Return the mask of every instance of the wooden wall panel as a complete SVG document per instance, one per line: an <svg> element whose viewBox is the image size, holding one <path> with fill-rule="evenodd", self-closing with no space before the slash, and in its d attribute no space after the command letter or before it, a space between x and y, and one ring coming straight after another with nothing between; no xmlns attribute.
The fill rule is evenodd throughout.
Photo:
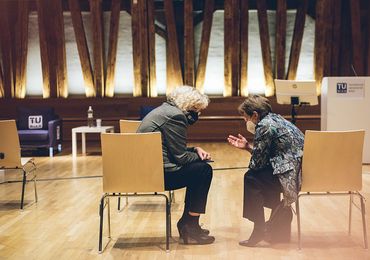
<svg viewBox="0 0 370 260"><path fill-rule="evenodd" d="M165 17L166 21L167 34L168 38L167 43L168 48L166 48L168 53L167 58L168 56L167 62L169 70L167 70L167 93L171 92L173 88L174 88L183 84L182 71L180 61L180 56L177 35L174 9L172 0L164 0Z"/></svg>
<svg viewBox="0 0 370 260"><path fill-rule="evenodd" d="M263 62L265 81L266 88L265 93L266 96L273 96L275 92L273 78L272 67L271 52L269 38L269 34L267 16L267 9L266 0L259 0L256 1L258 13L259 29L261 44Z"/></svg>
<svg viewBox="0 0 370 260"><path fill-rule="evenodd" d="M194 42L194 34L193 11L193 0L184 0L184 57L184 81L186 85L193 86L195 85L195 65Z"/></svg>
<svg viewBox="0 0 370 260"><path fill-rule="evenodd" d="M360 0L351 0L350 3L351 20L352 40L353 59L352 60L355 72L356 71L357 76L364 75L364 61L362 51L363 50L362 45L361 21L361 15Z"/></svg>
<svg viewBox="0 0 370 260"><path fill-rule="evenodd" d="M81 10L78 0L68 0L70 11L76 40L80 61L84 80L85 88L85 93L86 97L92 97L96 96L96 93L94 85L94 80L89 52L84 26L82 19Z"/></svg>
<svg viewBox="0 0 370 260"><path fill-rule="evenodd" d="M370 3L368 3L367 16L367 32L366 43L367 55L366 59L367 67L367 71L366 75L369 76L370 76Z"/></svg>
<svg viewBox="0 0 370 260"><path fill-rule="evenodd" d="M119 26L120 13L121 1L119 0L112 0L111 5L110 29L109 36L108 49L107 72L106 83L105 96L109 97L113 97L114 95L115 74L116 62L117 50Z"/></svg>
<svg viewBox="0 0 370 260"><path fill-rule="evenodd" d="M308 0L302 0L297 10L295 21L294 30L291 47L289 61L287 76L287 79L291 80L295 80L297 72L298 65L300 54L303 36L305 23L305 17L307 12L308 4Z"/></svg>
<svg viewBox="0 0 370 260"><path fill-rule="evenodd" d="M15 96L18 98L24 98L26 93L26 68L27 62L28 40L28 28L29 14L28 1L17 1L17 19L15 27L16 34L15 35L15 55L16 53L15 62L16 67L15 74Z"/></svg>
<svg viewBox="0 0 370 260"><path fill-rule="evenodd" d="M285 79L285 59L286 39L286 34L287 14L287 10L286 1L284 0L278 0L277 3L276 20L275 53L275 78L280 79Z"/></svg>
<svg viewBox="0 0 370 260"><path fill-rule="evenodd" d="M197 68L196 79L196 88L202 92L204 91L204 83L207 63L208 53L210 41L210 37L213 19L214 5L214 0L205 0L204 11L204 17L202 29L201 42L200 47L199 60Z"/></svg>
<svg viewBox="0 0 370 260"><path fill-rule="evenodd" d="M14 89L13 61L12 52L12 41L10 29L9 18L10 13L8 3L4 1L0 1L0 42L2 54L3 77L4 87L4 98L11 98L15 96Z"/></svg>
<svg viewBox="0 0 370 260"><path fill-rule="evenodd" d="M96 91L96 97L103 97L105 92L104 89L104 81L105 83L104 76L104 48L103 33L102 0L90 0L90 6L92 18L93 45L94 67L93 69L94 73L94 83Z"/></svg>

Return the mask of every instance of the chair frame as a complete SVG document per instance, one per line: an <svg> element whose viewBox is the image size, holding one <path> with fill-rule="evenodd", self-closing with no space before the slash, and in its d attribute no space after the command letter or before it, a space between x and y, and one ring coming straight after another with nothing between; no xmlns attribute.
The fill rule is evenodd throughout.
<svg viewBox="0 0 370 260"><path fill-rule="evenodd" d="M103 252L109 243L111 239L111 235L110 212L110 204L109 197L117 197L119 198L123 196L127 198L130 196L132 197L159 196L164 198L166 202L166 252L169 253L169 238L172 237L171 226L171 203L167 195L160 193L155 192L150 194L144 193L123 194L119 193L105 193L102 197L100 201L99 214L100 218L99 227L99 253ZM109 239L103 249L103 229L104 211L105 207L108 207L108 237Z"/></svg>
<svg viewBox="0 0 370 260"><path fill-rule="evenodd" d="M37 185L37 176L36 172L37 168L35 163L33 159L30 159L26 164L21 167L23 168L15 167L0 167L0 170L13 170L22 171L22 176L23 174L22 181L21 204L20 209L24 210L24 203L25 187L27 182L29 181L33 181L34 185L35 201L36 204L38 202ZM28 180L27 181L27 176L32 173L33 173L33 175L32 179ZM27 165L31 165L32 168L29 170L26 169ZM9 180L8 182L4 182L7 183L11 183Z"/></svg>

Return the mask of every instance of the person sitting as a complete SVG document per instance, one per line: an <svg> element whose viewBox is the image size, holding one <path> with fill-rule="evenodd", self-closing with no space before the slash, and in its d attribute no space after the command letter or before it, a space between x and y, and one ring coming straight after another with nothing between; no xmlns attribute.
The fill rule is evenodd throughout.
<svg viewBox="0 0 370 260"><path fill-rule="evenodd" d="M249 239L238 243L243 246L254 246L264 239L266 227L264 213L264 206L272 209L272 213L280 203L280 192L283 191L283 205L287 206L296 201L300 189L301 177L301 160L303 153L304 136L300 130L294 125L279 115L272 113L272 109L268 99L258 95L254 95L249 97L240 105L238 110L243 117L248 131L254 135L253 146L248 142L245 137L239 134L238 136L229 135L228 142L235 147L249 151L251 154L249 169L244 176L244 186L243 217L248 219L254 223L254 228ZM287 225L289 240L290 238L290 228L291 216Z"/></svg>
<svg viewBox="0 0 370 260"><path fill-rule="evenodd" d="M141 133L146 132L161 132L163 153L165 188L167 190L174 190L186 187L185 202L184 210L182 216L177 224L180 237L185 244L209 244L214 242L215 238L209 235L209 231L200 227L199 222L200 214L205 214L208 192L210 187L213 174L212 167L205 160L211 159L211 155L200 147L187 147L187 131L188 127L196 122L201 111L207 107L209 102L209 98L192 87L186 86L181 86L173 90L167 97L167 101L147 114L144 118L137 131Z"/></svg>

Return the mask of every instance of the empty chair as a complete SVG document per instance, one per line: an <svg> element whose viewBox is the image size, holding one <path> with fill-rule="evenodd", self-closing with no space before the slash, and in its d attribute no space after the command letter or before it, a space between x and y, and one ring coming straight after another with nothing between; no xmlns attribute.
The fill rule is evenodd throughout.
<svg viewBox="0 0 370 260"><path fill-rule="evenodd" d="M171 225L170 209L171 205L167 196L161 192L165 192L164 183L164 176L161 137L161 133L145 133L123 134L101 134L103 170L103 194L100 204L100 218L99 241L99 253L103 250L102 244L103 222L104 208L108 205L108 230L110 239L110 213L109 198L115 196L121 196L120 193L129 193L124 196L162 196L165 200L166 214L166 250L169 250L169 240Z"/></svg>
<svg viewBox="0 0 370 260"><path fill-rule="evenodd" d="M36 203L37 201L36 174L36 166L32 158L21 158L21 152L17 130L16 124L15 120L2 120L0 123L0 169L5 170L13 170L22 172L23 176L22 183L21 200L21 204L20 208L23 209L24 203L24 199L25 187L27 180L28 175L31 174L33 175L32 179L34 183L35 199Z"/></svg>
<svg viewBox="0 0 370 260"><path fill-rule="evenodd" d="M353 194L360 198L363 227L364 243L364 248L368 247L366 230L364 197L359 192L362 187L362 156L365 130L359 130L357 131L306 131L305 136L302 169L302 187L296 203L299 248L301 248L301 227L299 205L299 200L301 196L316 195L348 195L350 198L349 221L349 234L351 231L351 216L353 200Z"/></svg>

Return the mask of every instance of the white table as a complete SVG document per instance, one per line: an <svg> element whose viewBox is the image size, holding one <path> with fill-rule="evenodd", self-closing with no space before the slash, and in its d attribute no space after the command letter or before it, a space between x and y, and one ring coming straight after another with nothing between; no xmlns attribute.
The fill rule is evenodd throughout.
<svg viewBox="0 0 370 260"><path fill-rule="evenodd" d="M79 126L81 127L72 128L72 156L74 159L77 155L77 133L81 133L82 141L82 154L86 154L86 133L108 133L106 132L114 133L114 126L105 126L97 127Z"/></svg>

